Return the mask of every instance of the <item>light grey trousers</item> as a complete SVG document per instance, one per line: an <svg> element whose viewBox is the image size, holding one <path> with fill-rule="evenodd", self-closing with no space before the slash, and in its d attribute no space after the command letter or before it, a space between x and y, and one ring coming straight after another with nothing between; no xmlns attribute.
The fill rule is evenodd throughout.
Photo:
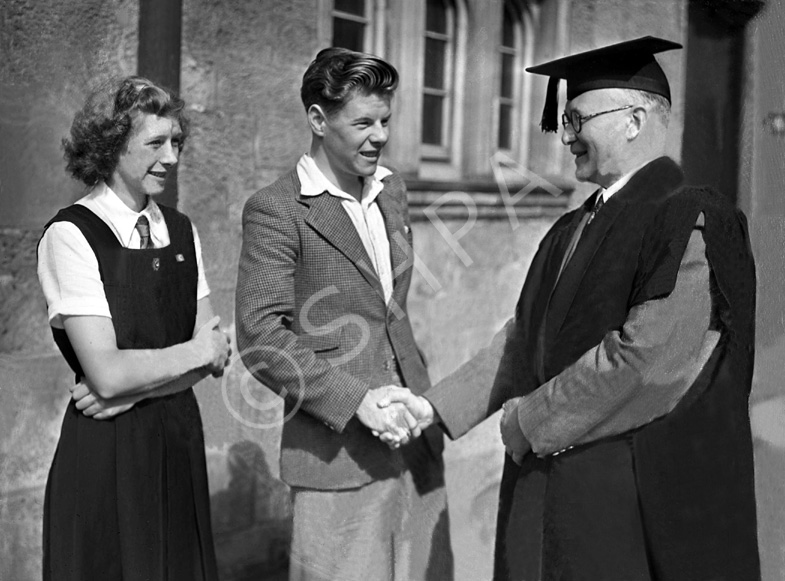
<svg viewBox="0 0 785 581"><path fill-rule="evenodd" d="M333 491L292 488L294 518L289 579L293 581L451 581L453 577L453 558L450 542L446 490L442 486L421 495L417 491L410 471L404 470L399 477L370 483L360 488ZM443 470L442 462L433 462L433 470Z"/></svg>

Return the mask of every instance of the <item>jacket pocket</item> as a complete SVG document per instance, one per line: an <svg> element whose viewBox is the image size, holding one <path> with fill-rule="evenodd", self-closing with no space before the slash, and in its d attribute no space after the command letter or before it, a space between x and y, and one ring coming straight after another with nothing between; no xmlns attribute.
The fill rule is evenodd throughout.
<svg viewBox="0 0 785 581"><path fill-rule="evenodd" d="M331 351L340 348L342 333L342 328L337 329L331 330L314 334L299 335L297 339L298 346L309 349L316 353Z"/></svg>

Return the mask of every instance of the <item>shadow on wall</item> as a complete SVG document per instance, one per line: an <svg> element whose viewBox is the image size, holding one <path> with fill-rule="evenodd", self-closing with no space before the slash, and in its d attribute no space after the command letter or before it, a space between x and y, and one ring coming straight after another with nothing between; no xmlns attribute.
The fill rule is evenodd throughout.
<svg viewBox="0 0 785 581"><path fill-rule="evenodd" d="M246 439L231 445L227 457L230 480L226 488L212 495L211 500L213 529L220 576L223 581L247 581L265 579L273 581L287 578L292 516L288 486L272 476L263 450L259 445Z"/></svg>

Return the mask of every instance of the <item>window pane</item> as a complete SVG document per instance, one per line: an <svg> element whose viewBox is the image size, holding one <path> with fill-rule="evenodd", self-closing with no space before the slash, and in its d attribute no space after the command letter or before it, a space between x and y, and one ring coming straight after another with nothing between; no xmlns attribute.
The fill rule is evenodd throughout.
<svg viewBox="0 0 785 581"><path fill-rule="evenodd" d="M445 66L446 42L441 40L436 39L426 38L425 55L424 84L427 88L445 89Z"/></svg>
<svg viewBox="0 0 785 581"><path fill-rule="evenodd" d="M356 15L360 16L364 16L365 12L365 0L334 0L334 9Z"/></svg>
<svg viewBox="0 0 785 581"><path fill-rule="evenodd" d="M423 106L422 129L422 142L427 144L442 145L443 106L443 97L432 95L424 95Z"/></svg>
<svg viewBox="0 0 785 581"><path fill-rule="evenodd" d="M514 55L506 54L501 54L501 84L500 97L513 98L514 66L515 59Z"/></svg>
<svg viewBox="0 0 785 581"><path fill-rule="evenodd" d="M511 149L512 145L512 106L508 104L500 104L499 113L498 147L501 149Z"/></svg>
<svg viewBox="0 0 785 581"><path fill-rule="evenodd" d="M514 14L508 0L504 5L503 19L502 36L502 46L511 48L515 48L515 21Z"/></svg>
<svg viewBox="0 0 785 581"><path fill-rule="evenodd" d="M446 34L447 32L447 10L443 0L428 0L426 10L426 31L435 32Z"/></svg>
<svg viewBox="0 0 785 581"><path fill-rule="evenodd" d="M345 48L356 51L364 51L364 31L365 25L362 23L346 20L339 18L333 18L333 46Z"/></svg>

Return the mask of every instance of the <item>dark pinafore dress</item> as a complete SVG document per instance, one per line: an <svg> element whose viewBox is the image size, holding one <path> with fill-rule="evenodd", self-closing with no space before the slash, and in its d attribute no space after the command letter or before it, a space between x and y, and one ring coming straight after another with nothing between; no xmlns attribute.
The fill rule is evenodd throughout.
<svg viewBox="0 0 785 581"><path fill-rule="evenodd" d="M69 402L46 488L43 539L43 580L72 581L106 580L119 581L212 581L218 579L212 538L202 422L192 388L170 396L143 400L126 412L109 420L97 420L86 417ZM108 226L86 207L75 205L63 210L50 222L69 221L79 227L96 254L120 349L165 348L191 339L196 318L197 267L191 222L176 210L161 207L170 235L170 246L143 250L123 248ZM57 344L79 380L84 375L64 330L53 329Z"/></svg>

